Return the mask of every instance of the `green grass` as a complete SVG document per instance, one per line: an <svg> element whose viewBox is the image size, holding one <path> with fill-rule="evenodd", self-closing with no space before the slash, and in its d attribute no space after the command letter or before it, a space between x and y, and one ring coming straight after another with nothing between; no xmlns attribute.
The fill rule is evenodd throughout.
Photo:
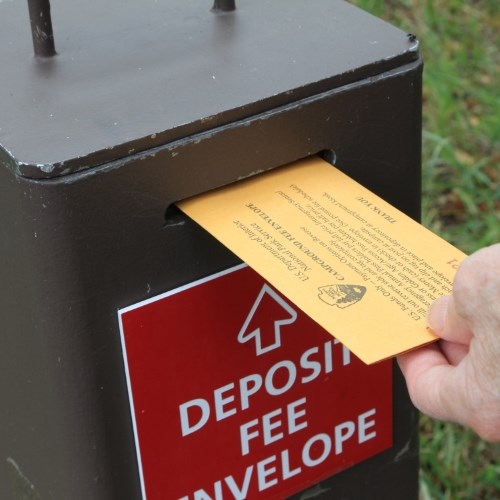
<svg viewBox="0 0 500 500"><path fill-rule="evenodd" d="M500 59L498 36L500 28L500 2L496 0L478 0L466 2L459 0L355 0L356 5L418 36L424 63L423 170L423 223L467 253L500 240L500 117L500 82L498 70Z"/></svg>
<svg viewBox="0 0 500 500"><path fill-rule="evenodd" d="M355 4L405 30L418 36L424 64L423 141L423 224L467 253L471 253L481 247L500 241L500 81L498 69L500 65L499 37L500 27L500 1L494 0L352 0ZM500 499L500 446L482 442L472 431L453 424L437 422L421 417L421 499Z"/></svg>
<svg viewBox="0 0 500 500"><path fill-rule="evenodd" d="M427 418L421 418L420 456L421 462L420 479L420 496L422 500L446 499L455 500L498 499L500 491L500 475L499 446L484 442L470 429L465 429L453 424L434 421Z"/></svg>

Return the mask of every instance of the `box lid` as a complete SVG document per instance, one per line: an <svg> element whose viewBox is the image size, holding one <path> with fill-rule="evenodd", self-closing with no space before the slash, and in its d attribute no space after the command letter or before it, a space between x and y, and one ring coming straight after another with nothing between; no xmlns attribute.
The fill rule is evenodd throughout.
<svg viewBox="0 0 500 500"><path fill-rule="evenodd" d="M0 0L0 160L18 175L34 178L51 178L87 169L230 123L310 96L388 71L418 58L418 43L405 33L341 0L237 0L235 12L213 13L211 3L197 0L86 0L52 0L52 16L57 56L44 59L34 58L26 2Z"/></svg>

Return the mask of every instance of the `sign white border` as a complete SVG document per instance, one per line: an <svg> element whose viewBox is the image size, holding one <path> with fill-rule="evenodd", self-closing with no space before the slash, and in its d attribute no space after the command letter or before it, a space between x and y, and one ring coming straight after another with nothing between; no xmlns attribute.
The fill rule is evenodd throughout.
<svg viewBox="0 0 500 500"><path fill-rule="evenodd" d="M243 263L219 272L186 284L166 292L121 309L117 311L118 317L122 351L127 385L134 437L141 487L141 491L143 500L147 500L143 470L136 419L127 354L122 318L122 315L128 312L145 306L189 289L203 284L246 267L249 267Z"/></svg>

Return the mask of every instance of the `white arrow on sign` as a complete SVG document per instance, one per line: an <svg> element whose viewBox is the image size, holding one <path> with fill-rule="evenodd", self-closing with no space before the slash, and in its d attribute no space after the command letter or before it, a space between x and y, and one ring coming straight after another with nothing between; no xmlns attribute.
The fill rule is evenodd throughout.
<svg viewBox="0 0 500 500"><path fill-rule="evenodd" d="M297 317L296 311L279 295L270 287L266 284L264 284L251 309L239 333L237 338L240 343L245 343L255 338L256 354L258 356L281 346L281 327L293 323ZM288 317L276 320L265 313L261 314L255 323L260 326L251 328L250 324L256 315L257 311L262 311L262 308L258 309L267 293L288 315ZM266 344L264 339L265 333L271 327L270 323L273 323L273 331L270 336L270 342Z"/></svg>

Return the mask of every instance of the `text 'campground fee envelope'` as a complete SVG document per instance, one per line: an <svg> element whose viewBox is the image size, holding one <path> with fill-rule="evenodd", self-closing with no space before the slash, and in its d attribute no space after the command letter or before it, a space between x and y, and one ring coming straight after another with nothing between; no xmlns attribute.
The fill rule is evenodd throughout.
<svg viewBox="0 0 500 500"><path fill-rule="evenodd" d="M404 214L320 158L313 157L178 203L182 210L261 275L293 303L334 336L366 363L370 364L433 341L436 337L426 326L426 310L435 298L451 293L452 282L457 266L466 257L463 253Z"/></svg>

